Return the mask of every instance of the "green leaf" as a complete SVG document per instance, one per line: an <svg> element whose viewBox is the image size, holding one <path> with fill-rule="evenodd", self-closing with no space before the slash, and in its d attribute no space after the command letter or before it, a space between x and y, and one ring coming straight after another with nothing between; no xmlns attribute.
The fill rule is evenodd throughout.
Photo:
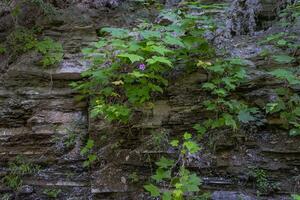
<svg viewBox="0 0 300 200"><path fill-rule="evenodd" d="M166 168L165 169L170 167L174 165L174 161L166 158L163 156L162 157L157 163L156 161L156 165L162 168Z"/></svg>
<svg viewBox="0 0 300 200"><path fill-rule="evenodd" d="M156 171L156 172L152 177L154 180L158 182L163 180L164 179L170 179L171 177L171 171L169 170L165 170L162 168L158 168Z"/></svg>
<svg viewBox="0 0 300 200"><path fill-rule="evenodd" d="M280 111L285 110L286 107L284 103L285 102L279 101L278 102L270 103L269 102L266 106L266 112L272 114Z"/></svg>
<svg viewBox="0 0 300 200"><path fill-rule="evenodd" d="M161 46L152 45L148 47L148 51L149 50L153 52L156 52L164 56L165 54L169 53L173 52L172 51L163 46L159 45Z"/></svg>
<svg viewBox="0 0 300 200"><path fill-rule="evenodd" d="M230 59L229 62L230 64L235 65L243 66L247 66L248 64L247 60L239 58L232 58L234 59Z"/></svg>
<svg viewBox="0 0 300 200"><path fill-rule="evenodd" d="M292 63L294 61L294 57L291 57L287 55L275 55L271 57L275 60L273 61L275 61L281 64L285 64Z"/></svg>
<svg viewBox="0 0 300 200"><path fill-rule="evenodd" d="M139 71L134 70L132 73L130 73L128 74L136 78L147 77L147 74L142 73Z"/></svg>
<svg viewBox="0 0 300 200"><path fill-rule="evenodd" d="M105 46L106 44L107 46L107 41L103 40L100 40L100 41L93 43L93 46L97 48L101 48Z"/></svg>
<svg viewBox="0 0 300 200"><path fill-rule="evenodd" d="M193 154L196 153L201 149L196 142L192 141L187 141L183 143L183 146L187 149L189 153Z"/></svg>
<svg viewBox="0 0 300 200"><path fill-rule="evenodd" d="M190 174L187 181L184 184L185 190L189 192L198 192L200 190L199 187L201 184L201 179L195 174Z"/></svg>
<svg viewBox="0 0 300 200"><path fill-rule="evenodd" d="M290 84L294 85L292 84L300 84L300 79L297 77L290 71L283 69L277 69L269 73L275 77L280 79L287 80Z"/></svg>
<svg viewBox="0 0 300 200"><path fill-rule="evenodd" d="M186 132L185 132L183 137L184 137L185 140L191 139L192 137L192 135L190 133Z"/></svg>
<svg viewBox="0 0 300 200"><path fill-rule="evenodd" d="M277 43L279 46L286 46L288 42L286 40L282 39L280 40L278 40Z"/></svg>
<svg viewBox="0 0 300 200"><path fill-rule="evenodd" d="M294 109L292 112L294 114L298 116L299 118L300 116L300 107L299 106L295 108Z"/></svg>
<svg viewBox="0 0 300 200"><path fill-rule="evenodd" d="M172 196L171 192L168 191L163 193L162 200L172 200ZM297 200L297 199L296 198L296 200Z"/></svg>
<svg viewBox="0 0 300 200"><path fill-rule="evenodd" d="M129 30L124 29L120 28L102 28L101 31L109 33L114 37L119 38L124 38L128 37L129 33Z"/></svg>
<svg viewBox="0 0 300 200"><path fill-rule="evenodd" d="M219 96L220 97L224 97L228 95L228 93L225 89L221 88L217 89L215 89L212 93Z"/></svg>
<svg viewBox="0 0 300 200"><path fill-rule="evenodd" d="M181 39L180 38L172 37L168 35L169 36L167 36L162 40L167 44L177 46L183 47L185 46Z"/></svg>
<svg viewBox="0 0 300 200"><path fill-rule="evenodd" d="M179 141L177 140L173 140L170 142L171 146L176 147L178 147L179 143Z"/></svg>
<svg viewBox="0 0 300 200"><path fill-rule="evenodd" d="M232 115L226 113L222 115L224 119L226 127L227 126L229 126L233 128L233 129L237 129L237 125L235 120L234 119Z"/></svg>
<svg viewBox="0 0 300 200"><path fill-rule="evenodd" d="M159 31L155 31L143 30L145 31L141 31L140 33L142 37L146 39L155 38L159 38L161 37L161 33Z"/></svg>
<svg viewBox="0 0 300 200"><path fill-rule="evenodd" d="M123 58L127 58L132 62L130 63L135 63L135 62L144 60L145 59L141 56L134 54L125 53L124 54L120 54L117 56Z"/></svg>
<svg viewBox="0 0 300 200"><path fill-rule="evenodd" d="M208 70L218 74L220 74L224 73L225 69L223 65L219 64L216 64L210 67L207 67Z"/></svg>
<svg viewBox="0 0 300 200"><path fill-rule="evenodd" d="M151 58L146 60L147 63L151 65L157 63L162 63L167 65L171 67L172 66L172 62L165 57L154 56Z"/></svg>
<svg viewBox="0 0 300 200"><path fill-rule="evenodd" d="M151 196L154 197L158 197L160 194L159 188L155 186L152 184L147 184L149 185L145 185L144 187L146 191L150 192Z"/></svg>
<svg viewBox="0 0 300 200"><path fill-rule="evenodd" d="M197 131L198 134L202 135L206 133L207 129L203 126L199 125L201 124L196 124L192 127Z"/></svg>
<svg viewBox="0 0 300 200"><path fill-rule="evenodd" d="M94 140L90 139L88 139L86 146L86 148L90 149L93 148L94 144Z"/></svg>
<svg viewBox="0 0 300 200"><path fill-rule="evenodd" d="M214 90L216 87L216 85L212 83L206 82L208 83L204 83L202 86L203 89L208 90Z"/></svg>
<svg viewBox="0 0 300 200"><path fill-rule="evenodd" d="M240 112L239 110L238 117L239 121L243 123L247 123L253 121L257 120L256 119L256 118L252 116L251 112L248 110L241 110Z"/></svg>
<svg viewBox="0 0 300 200"><path fill-rule="evenodd" d="M290 130L289 133L290 136L299 136L300 134L300 129L298 128L294 128Z"/></svg>

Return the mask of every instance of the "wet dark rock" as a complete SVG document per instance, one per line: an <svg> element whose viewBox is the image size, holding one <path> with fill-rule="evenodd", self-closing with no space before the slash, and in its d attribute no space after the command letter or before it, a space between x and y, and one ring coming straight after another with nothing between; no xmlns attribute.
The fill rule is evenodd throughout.
<svg viewBox="0 0 300 200"><path fill-rule="evenodd" d="M21 194L31 194L35 191L34 190L33 186L25 185L23 186L19 189L18 188L18 193Z"/></svg>
<svg viewBox="0 0 300 200"><path fill-rule="evenodd" d="M246 195L242 193L237 192L223 191L217 191L212 194L212 200L229 200L227 199L234 200L241 200L239 199L248 200L255 200L258 198L251 197Z"/></svg>

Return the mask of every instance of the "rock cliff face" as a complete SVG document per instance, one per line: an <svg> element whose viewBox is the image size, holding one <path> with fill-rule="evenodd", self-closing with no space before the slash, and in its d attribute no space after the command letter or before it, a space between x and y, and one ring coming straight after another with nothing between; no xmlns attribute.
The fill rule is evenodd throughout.
<svg viewBox="0 0 300 200"><path fill-rule="evenodd" d="M0 87L0 177L4 177L9 171L8 163L18 155L23 156L32 163L40 165L41 169L37 174L23 177L23 185L16 193L0 182L0 197L10 196L10 199L48 199L44 189L61 189L57 199L112 199L137 200L150 198L144 193L142 186L154 170L153 161L162 155L173 155L175 151L167 145L169 136L180 135L186 131L191 131L194 124L206 118L209 114L201 108L201 104L207 97L199 85L207 79L206 72L200 71L189 74L180 74L173 78L164 96L155 101L153 109L138 110L139 117L131 127L113 125L100 120L89 119L88 102L75 102L76 93L68 87L71 82L80 79L80 73L88 68L88 64L81 58L80 49L97 40L97 29L104 26L131 26L137 16L152 18L152 11L144 8L137 9L135 4L121 1L98 1L82 1L77 4L55 1L57 6L61 5L63 13L50 22L40 19L36 22L44 25L43 35L54 38L63 44L65 53L64 59L57 68L44 69L36 65L38 56L30 51L10 63L5 63L5 58L1 58L2 80ZM262 118L262 124L245 127L243 131L236 133L226 130L212 134L202 142L203 150L200 154L189 158L189 167L203 178L203 189L212 192L212 199L289 199L290 194L300 192L300 138L290 137L284 131L273 125L271 120ZM281 84L270 78L263 69L273 65L261 59L258 55L262 49L256 42L267 33L278 30L274 28L251 37L247 34L257 32L257 27L252 29L239 30L239 37L224 38L231 43L230 52L232 56L239 56L249 59L249 81L237 91L237 95L259 106L274 96L274 89ZM278 1L255 1L259 9L252 12L256 24L271 24L269 20L274 20L276 16L270 10L278 9ZM80 150L89 138L95 139L95 152L100 160L92 168L84 168L82 164L85 158L80 155ZM264 196L259 198L255 196L257 187L251 175L253 168L264 170L272 189ZM234 15L231 22L234 32L239 22L244 28L246 16L238 17ZM289 31L299 35L299 21ZM232 10L237 9L233 5ZM213 40L221 40L217 37Z"/></svg>

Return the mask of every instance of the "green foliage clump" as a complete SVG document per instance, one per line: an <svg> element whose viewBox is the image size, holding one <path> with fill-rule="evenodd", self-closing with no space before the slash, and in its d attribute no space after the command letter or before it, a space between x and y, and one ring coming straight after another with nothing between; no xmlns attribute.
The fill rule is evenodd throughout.
<svg viewBox="0 0 300 200"><path fill-rule="evenodd" d="M282 10L279 15L281 19L280 20L280 24L283 26L290 26L295 20L296 19L300 16L300 2L299 0L295 0L295 1L290 2L285 9Z"/></svg>
<svg viewBox="0 0 300 200"><path fill-rule="evenodd" d="M7 37L7 45L10 51L14 56L19 55L35 48L37 41L36 34L35 36L34 32L24 28L19 28L15 30Z"/></svg>
<svg viewBox="0 0 300 200"><path fill-rule="evenodd" d="M89 138L85 146L82 148L80 153L81 155L86 157L87 159L84 161L83 166L86 167L90 167L92 164L93 163L97 160L97 156L96 155L92 153L92 150L94 146L94 140L90 139Z"/></svg>
<svg viewBox="0 0 300 200"><path fill-rule="evenodd" d="M204 29L197 27L198 18L179 10L171 12L163 12L163 17L167 17L171 20L170 24L166 25L143 23L133 29L113 28L102 28L101 33L105 37L91 47L83 50L83 53L93 62L93 67L82 75L87 78L84 82L73 84L73 86L85 95L89 95L92 100L92 116L101 116L110 121L119 121L125 123L130 119L132 108L141 106L150 101L153 96L163 93L164 89L168 84L165 74L173 69L176 63L180 63L188 67L195 67L195 57L209 57L214 53L203 36Z"/></svg>
<svg viewBox="0 0 300 200"><path fill-rule="evenodd" d="M42 192L46 195L48 196L46 197L52 198L56 198L54 199L58 198L59 194L63 191L60 189L46 189Z"/></svg>
<svg viewBox="0 0 300 200"><path fill-rule="evenodd" d="M9 187L13 189L15 189L19 188L22 184L22 178L23 176L33 174L40 170L40 166L30 163L20 156L18 156L11 162L9 162L9 174L6 175L2 180L3 183Z"/></svg>
<svg viewBox="0 0 300 200"><path fill-rule="evenodd" d="M294 200L300 200L300 195L294 194L293 193L292 198Z"/></svg>
<svg viewBox="0 0 300 200"><path fill-rule="evenodd" d="M255 185L257 190L257 194L258 196L264 193L267 193L276 188L276 184L272 184L268 179L268 176L266 171L262 169L259 169L255 168L251 170L249 174L255 181Z"/></svg>
<svg viewBox="0 0 300 200"><path fill-rule="evenodd" d="M58 63L62 60L63 56L63 48L61 44L57 42L56 42L50 38L46 38L42 40L37 40L37 36L33 30L29 30L24 28L19 28L12 32L7 38L7 44L6 44L10 53L15 57L22 54L32 50L36 51L42 55L41 64L42 66L46 67L54 65ZM6 52L6 48L2 47L4 48L0 48L0 54L2 51L2 53Z"/></svg>
<svg viewBox="0 0 300 200"><path fill-rule="evenodd" d="M62 60L63 56L63 48L61 44L52 40L51 38L47 38L43 40L38 42L37 41L35 48L42 56L41 64L45 67L50 66L57 64Z"/></svg>
<svg viewBox="0 0 300 200"><path fill-rule="evenodd" d="M266 113L269 117L279 117L281 126L285 129L289 130L289 134L292 136L300 135L300 112L299 114L300 106L300 98L298 94L294 92L293 87L300 84L299 72L296 67L292 66L297 63L297 57L294 56L296 51L298 51L300 46L297 42L297 37L288 33L281 32L279 33L273 34L266 37L261 43L264 44L271 44L283 50L288 50L294 54L276 54L272 56L268 54L265 58L270 58L280 66L278 68L269 72L270 75L277 79L283 81L283 87L276 89L277 97L274 101L267 103L265 107Z"/></svg>
<svg viewBox="0 0 300 200"><path fill-rule="evenodd" d="M203 134L209 129L214 129L224 127L229 127L235 130L239 128L239 123L246 123L254 121L257 119L255 115L258 113L258 109L249 107L247 104L242 101L237 99L233 99L232 92L243 82L246 77L246 72L244 68L248 63L244 60L235 58L223 61L218 61L214 64L207 62L199 61L198 66L206 70L210 77L208 81L202 84L202 88L206 91L211 95L211 99L204 101L203 104L206 110L214 113L215 118L206 120L203 124L203 127L199 124L194 127L199 133Z"/></svg>
<svg viewBox="0 0 300 200"><path fill-rule="evenodd" d="M201 149L196 142L192 139L192 135L189 133L185 133L181 145L179 140L174 140L170 142L172 146L179 149L181 153L178 160L169 159L162 156L156 164L158 168L155 173L151 178L157 184L155 185L151 183L144 186L145 190L149 192L152 197L160 197L164 200L181 200L185 198L191 199L193 198L202 196L198 194L200 191L200 187L202 183L201 179L194 173L192 173L185 167L186 163L185 157L189 154L195 154Z"/></svg>

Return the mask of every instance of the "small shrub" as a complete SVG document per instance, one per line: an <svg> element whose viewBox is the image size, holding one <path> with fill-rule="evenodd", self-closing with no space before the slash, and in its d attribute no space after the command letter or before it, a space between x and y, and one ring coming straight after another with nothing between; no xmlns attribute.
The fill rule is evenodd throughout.
<svg viewBox="0 0 300 200"><path fill-rule="evenodd" d="M52 40L51 38L47 38L43 40L36 43L35 50L36 48L37 52L41 53L43 57L42 58L41 62L42 66L46 67L54 65L58 63L62 60L63 56L63 48L61 44Z"/></svg>

